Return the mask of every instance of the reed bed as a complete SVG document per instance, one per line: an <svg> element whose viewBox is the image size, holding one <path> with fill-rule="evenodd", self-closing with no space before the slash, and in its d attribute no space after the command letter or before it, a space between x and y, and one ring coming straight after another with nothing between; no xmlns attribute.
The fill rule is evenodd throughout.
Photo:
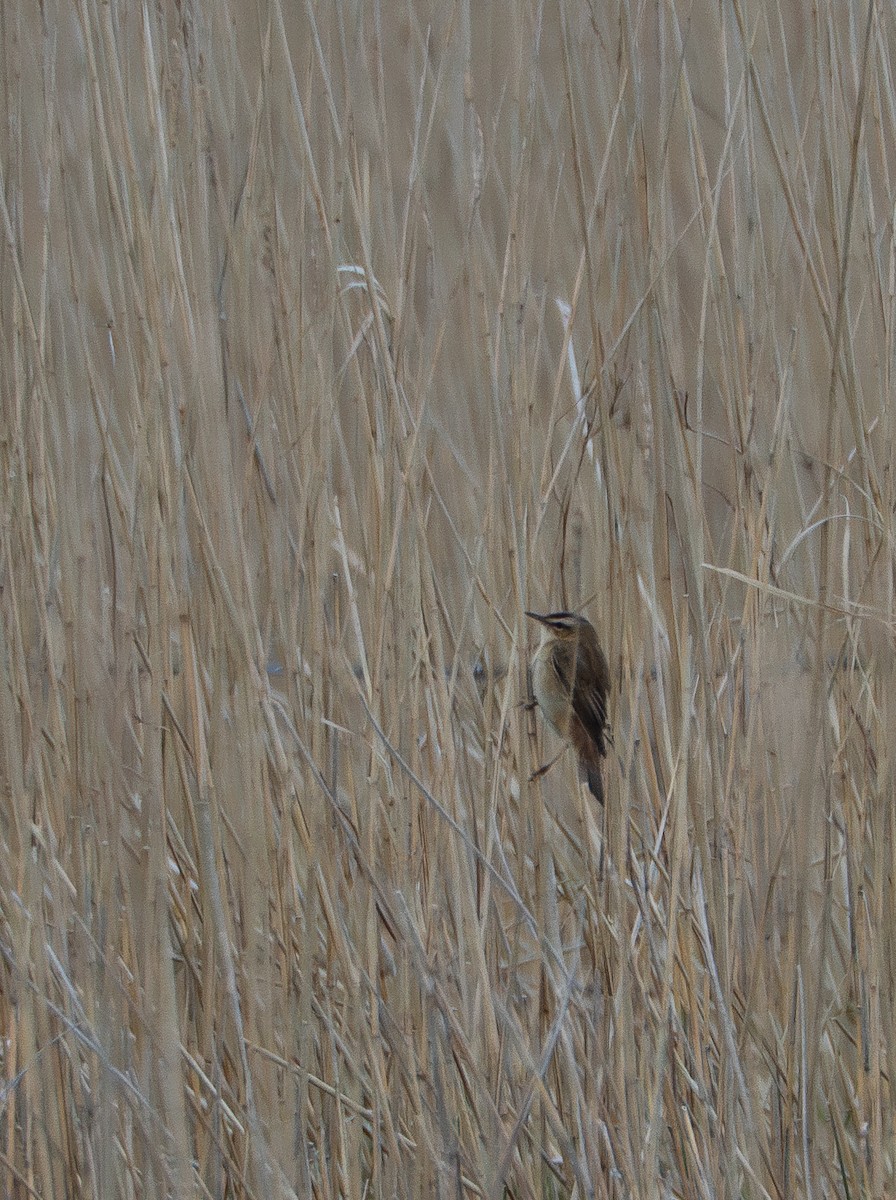
<svg viewBox="0 0 896 1200"><path fill-rule="evenodd" d="M706 1198L883 1197L894 1194L893 1050L896 1046L893 698L896 18L887 4L555 4L127 4L80 0L2 10L0 482L0 1062L0 1194L34 1196ZM600 631L614 676L605 810L578 783L571 753L535 774L561 747L526 703L534 634L524 608L584 610Z"/></svg>

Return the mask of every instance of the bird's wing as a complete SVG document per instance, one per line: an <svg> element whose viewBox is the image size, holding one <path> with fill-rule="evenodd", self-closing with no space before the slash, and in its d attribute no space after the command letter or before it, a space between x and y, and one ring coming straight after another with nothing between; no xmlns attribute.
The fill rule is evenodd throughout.
<svg viewBox="0 0 896 1200"><path fill-rule="evenodd" d="M574 695L573 706L576 714L589 735L593 740L601 756L606 757L605 737L607 726L606 694L590 688L587 695Z"/></svg>
<svg viewBox="0 0 896 1200"><path fill-rule="evenodd" d="M576 666L577 648L569 643L557 642L552 653L552 664L565 692L571 699L573 710L586 734L595 745L601 757L606 755L605 733L607 726L607 694L609 682L609 673L606 661L601 650L601 669L593 686L582 687L582 680L577 678Z"/></svg>

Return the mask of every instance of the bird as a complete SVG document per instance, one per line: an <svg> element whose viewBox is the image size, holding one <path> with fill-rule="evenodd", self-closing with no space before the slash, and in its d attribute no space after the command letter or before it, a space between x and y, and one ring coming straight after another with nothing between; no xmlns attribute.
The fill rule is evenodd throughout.
<svg viewBox="0 0 896 1200"><path fill-rule="evenodd" d="M533 659L531 669L534 697L546 720L563 740L572 746L577 755L581 773L598 802L604 804L604 791L600 760L606 757L609 734L608 703L610 688L609 666L594 626L583 616L567 611L542 614L526 610L526 616L542 624L542 639Z"/></svg>

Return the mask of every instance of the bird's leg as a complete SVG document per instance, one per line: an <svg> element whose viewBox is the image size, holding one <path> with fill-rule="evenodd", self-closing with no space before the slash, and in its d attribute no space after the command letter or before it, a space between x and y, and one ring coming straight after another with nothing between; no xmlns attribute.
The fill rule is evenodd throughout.
<svg viewBox="0 0 896 1200"><path fill-rule="evenodd" d="M541 766L532 773L529 778L529 782L534 782L543 777L553 766L563 754L563 749L549 762Z"/></svg>

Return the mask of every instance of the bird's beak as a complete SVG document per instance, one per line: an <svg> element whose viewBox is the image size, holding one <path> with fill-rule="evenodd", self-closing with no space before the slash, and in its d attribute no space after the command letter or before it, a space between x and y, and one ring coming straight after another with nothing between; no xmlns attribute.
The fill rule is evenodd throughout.
<svg viewBox="0 0 896 1200"><path fill-rule="evenodd" d="M525 611L525 615L543 624L547 624L546 616L527 610L523 610Z"/></svg>

